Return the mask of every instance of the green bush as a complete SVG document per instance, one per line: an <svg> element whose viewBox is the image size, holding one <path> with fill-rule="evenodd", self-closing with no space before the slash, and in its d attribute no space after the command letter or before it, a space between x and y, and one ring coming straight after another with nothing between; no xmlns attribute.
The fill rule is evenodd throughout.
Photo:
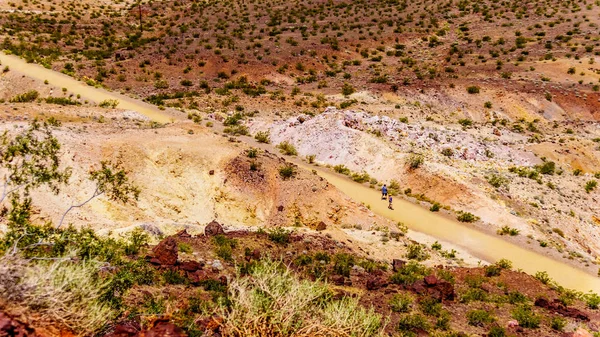
<svg viewBox="0 0 600 337"><path fill-rule="evenodd" d="M402 293L397 293L399 294L395 294L389 302L390 309L394 312L402 313L406 313L410 311L414 300L410 295Z"/></svg>
<svg viewBox="0 0 600 337"><path fill-rule="evenodd" d="M509 226L503 226L501 229L497 230L497 234L500 235L507 235L514 236L518 235L520 231L518 229L507 227Z"/></svg>
<svg viewBox="0 0 600 337"><path fill-rule="evenodd" d="M591 293L584 294L583 299L584 299L586 303L588 308L593 309L598 309L600 306L600 297L598 294L589 292Z"/></svg>
<svg viewBox="0 0 600 337"><path fill-rule="evenodd" d="M421 167L424 162L424 158L422 155L416 154L413 154L409 155L406 161L410 170L419 169L417 168Z"/></svg>
<svg viewBox="0 0 600 337"><path fill-rule="evenodd" d="M333 168L335 172L346 175L350 175L351 172L349 168L342 164L338 164L339 165L335 165Z"/></svg>
<svg viewBox="0 0 600 337"><path fill-rule="evenodd" d="M397 330L404 333L417 331L421 330L423 331L427 331L431 328L430 324L427 319L427 318L422 315L418 314L411 314L400 317L399 322L398 320Z"/></svg>
<svg viewBox="0 0 600 337"><path fill-rule="evenodd" d="M430 208L429 210L432 212L438 212L441 208L441 204L437 202L434 202Z"/></svg>
<svg viewBox="0 0 600 337"><path fill-rule="evenodd" d="M507 336L506 332L504 328L497 325L493 325L490 329L488 333L487 337L505 337Z"/></svg>
<svg viewBox="0 0 600 337"><path fill-rule="evenodd" d="M468 312L467 313L466 317L467 315L468 324L474 326L478 326L482 327L486 324L492 323L496 320L495 319L488 311L484 310L472 310Z"/></svg>
<svg viewBox="0 0 600 337"><path fill-rule="evenodd" d="M25 93L17 95L13 97L8 101L11 103L26 103L35 101L39 96L39 94L36 90L32 90Z"/></svg>
<svg viewBox="0 0 600 337"><path fill-rule="evenodd" d="M524 328L538 328L541 321L541 317L535 313L531 307L526 305L521 305L514 309L513 309L511 313L513 318L517 320L520 326Z"/></svg>
<svg viewBox="0 0 600 337"><path fill-rule="evenodd" d="M597 186L597 181L595 180L591 180L586 182L585 189L586 192L589 193L594 190Z"/></svg>
<svg viewBox="0 0 600 337"><path fill-rule="evenodd" d="M566 319L565 319L562 317L556 316L551 319L551 323L550 325L553 330L562 331L566 325L567 323Z"/></svg>
<svg viewBox="0 0 600 337"><path fill-rule="evenodd" d="M470 94L478 94L480 92L480 88L477 86L471 86L467 87L467 92Z"/></svg>
<svg viewBox="0 0 600 337"><path fill-rule="evenodd" d="M474 122L470 119L462 119L458 120L458 123L464 127L471 127L473 123Z"/></svg>
<svg viewBox="0 0 600 337"><path fill-rule="evenodd" d="M292 165L291 164L287 164L281 167L280 166L279 173L280 175L284 180L289 179L295 176L296 172L296 168Z"/></svg>
<svg viewBox="0 0 600 337"><path fill-rule="evenodd" d="M119 105L119 101L118 100L108 99L106 100L104 100L99 103L98 106L102 108L110 108L114 109Z"/></svg>
<svg viewBox="0 0 600 337"><path fill-rule="evenodd" d="M276 227L278 228L273 229L268 232L268 238L273 242L284 245L290 243L290 237L292 232L280 227Z"/></svg>
<svg viewBox="0 0 600 337"><path fill-rule="evenodd" d="M541 173L547 175L553 175L555 172L556 165L554 162L550 161L548 162L544 162L542 165L536 166L536 169Z"/></svg>
<svg viewBox="0 0 600 337"><path fill-rule="evenodd" d="M442 313L442 305L437 299L430 297L425 297L419 301L419 305L421 310L425 315L435 317L439 317Z"/></svg>
<svg viewBox="0 0 600 337"><path fill-rule="evenodd" d="M263 143L267 144L270 143L270 133L267 131L260 131L255 134L255 138L259 143Z"/></svg>
<svg viewBox="0 0 600 337"><path fill-rule="evenodd" d="M221 258L226 261L233 261L233 256L232 258L233 250L237 247L238 243L236 239L230 239L222 234L220 234L213 237L213 243L217 246L215 251L217 255Z"/></svg>
<svg viewBox="0 0 600 337"><path fill-rule="evenodd" d="M391 281L396 284L405 285L410 285L418 280L422 279L426 276L431 274L431 270L428 268L414 261L410 261L401 269L391 276Z"/></svg>
<svg viewBox="0 0 600 337"><path fill-rule="evenodd" d="M420 261L426 260L429 258L429 254L425 251L425 248L420 244L417 243L413 244L409 244L407 247L407 252L406 257L411 260L415 260Z"/></svg>
<svg viewBox="0 0 600 337"><path fill-rule="evenodd" d="M343 275L341 276L349 277L352 268L356 262L353 255L348 254L344 253L339 253L334 256L333 261L334 261L333 272L338 275Z"/></svg>
<svg viewBox="0 0 600 337"><path fill-rule="evenodd" d="M461 222L468 222L466 223L474 222L480 219L476 216L469 212L462 212L457 216L457 220Z"/></svg>
<svg viewBox="0 0 600 337"><path fill-rule="evenodd" d="M297 151L295 147L290 143L288 141L284 141L277 145L277 147L280 151L282 154L295 156L296 154L297 156Z"/></svg>

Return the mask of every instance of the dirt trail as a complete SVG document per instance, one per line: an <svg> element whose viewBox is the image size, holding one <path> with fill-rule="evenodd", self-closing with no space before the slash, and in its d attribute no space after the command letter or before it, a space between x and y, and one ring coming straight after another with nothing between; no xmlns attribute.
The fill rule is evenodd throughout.
<svg viewBox="0 0 600 337"><path fill-rule="evenodd" d="M577 268L524 248L495 236L487 234L453 220L440 216L400 198L394 199L394 210L389 210L387 201L380 200L380 193L374 190L333 173L318 168L300 164L306 169L316 169L319 175L326 179L338 189L355 200L370 206L373 212L393 220L403 222L411 229L457 245L483 260L494 262L503 258L512 261L515 269L520 269L532 275L539 271L545 271L562 286L585 292L589 291L600 292L600 279Z"/></svg>
<svg viewBox="0 0 600 337"><path fill-rule="evenodd" d="M61 88L67 88L69 92L80 95L84 98L97 103L106 100L119 100L118 109L132 110L138 112L157 122L164 123L172 122L173 117L150 104L129 97L121 94L90 86L64 74L48 69L36 64L29 63L15 56L5 54L0 51L0 60L2 67L8 66L11 71L16 71L34 79L42 81L48 81L49 84Z"/></svg>
<svg viewBox="0 0 600 337"><path fill-rule="evenodd" d="M590 290L600 293L600 279L570 265L557 261L538 253L520 247L495 236L483 233L458 222L430 212L418 206L403 200L395 200L395 211L387 210L387 203L379 199L378 192L339 176L314 167L303 164L298 160L292 160L307 170L317 169L318 173L341 191L355 200L370 205L374 212L390 219L403 222L412 229L460 246L484 260L495 261L504 258L511 260L515 267L532 274L538 271L547 271L550 276L562 285L566 287L586 292ZM34 64L29 64L16 57L0 53L0 60L3 66L7 66L23 74L39 80L47 80L51 84L61 87L66 87L73 93L97 102L107 99L116 99L120 101L119 108L135 110L159 122L169 122L172 117L153 106L135 99L119 94L86 85L70 77ZM254 146L267 147L262 144L258 144L251 138L241 138Z"/></svg>

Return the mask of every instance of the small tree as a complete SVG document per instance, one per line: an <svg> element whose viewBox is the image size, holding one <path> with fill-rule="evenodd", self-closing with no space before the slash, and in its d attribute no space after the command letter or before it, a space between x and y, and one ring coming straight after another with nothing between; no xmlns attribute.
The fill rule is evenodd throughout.
<svg viewBox="0 0 600 337"><path fill-rule="evenodd" d="M72 209L81 207L98 197L105 194L111 201L115 201L123 203L127 203L132 199L137 200L140 192L139 188L134 185L129 181L128 174L122 167L120 162L114 163L107 161L101 161L101 168L97 170L91 170L89 173L89 179L95 183L96 187L92 195L86 200L81 203L70 206L62 216L58 227L59 229L62 225L66 216Z"/></svg>
<svg viewBox="0 0 600 337"><path fill-rule="evenodd" d="M60 169L60 142L53 136L51 127L61 125L56 120L51 119L42 123L34 120L25 131L13 136L6 132L0 136L0 172L4 171L4 180L0 197L0 204L10 195L22 189L27 197L31 189L47 184L53 192L58 193L60 185L67 183L71 173L70 168Z"/></svg>

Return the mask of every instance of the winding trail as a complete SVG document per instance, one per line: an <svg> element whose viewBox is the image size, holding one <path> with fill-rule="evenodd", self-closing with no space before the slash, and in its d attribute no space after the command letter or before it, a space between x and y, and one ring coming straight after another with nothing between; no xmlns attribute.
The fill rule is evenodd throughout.
<svg viewBox="0 0 600 337"><path fill-rule="evenodd" d="M548 257L504 240L500 237L488 234L453 220L429 211L419 206L399 198L394 201L395 211L387 210L387 202L380 200L379 192L354 182L347 178L314 166L308 165L295 158L290 160L307 170L317 170L318 174L352 199L370 205L372 211L391 220L403 222L412 230L424 233L433 237L456 245L463 248L474 256L492 262L505 258L513 261L513 266L533 275L538 271L545 271L562 286L584 292L593 291L600 294L600 278L568 264ZM108 99L116 99L120 101L118 108L136 111L158 122L165 123L173 121L173 117L154 106L136 99L117 93L89 86L68 76L35 64L29 64L15 56L0 53L0 61L2 65L32 78L42 81L46 80L51 84L58 87L66 87L71 92L94 102L98 102ZM245 138L247 142L257 147L267 148L265 144L258 144L252 139Z"/></svg>
<svg viewBox="0 0 600 337"><path fill-rule="evenodd" d="M49 84L62 88L67 88L69 92L96 103L110 99L114 99L119 100L118 109L132 110L144 115L157 122L164 123L172 122L173 117L162 111L150 104L121 94L103 89L90 86L71 77L36 64L28 63L14 55L10 55L0 52L0 60L2 67L8 66L11 71L16 71L34 79L41 81L48 81Z"/></svg>

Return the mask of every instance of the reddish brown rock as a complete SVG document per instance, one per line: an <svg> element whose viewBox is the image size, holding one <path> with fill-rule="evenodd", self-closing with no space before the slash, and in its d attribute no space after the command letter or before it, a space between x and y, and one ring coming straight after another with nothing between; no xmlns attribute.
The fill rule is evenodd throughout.
<svg viewBox="0 0 600 337"><path fill-rule="evenodd" d="M225 233L222 226L217 222L216 221L212 221L204 228L205 236L214 236L218 235L223 234Z"/></svg>
<svg viewBox="0 0 600 337"><path fill-rule="evenodd" d="M535 302L535 306L541 307L548 310L566 317L568 317L583 321L589 321L590 319L588 315L580 310L575 308L565 306L559 299L555 299L551 302L544 298L538 298Z"/></svg>
<svg viewBox="0 0 600 337"><path fill-rule="evenodd" d="M191 236L187 231L187 229L184 229L182 230L176 234L177 237L182 238L190 238Z"/></svg>
<svg viewBox="0 0 600 337"><path fill-rule="evenodd" d="M385 287L389 284L385 278L375 277L371 277L373 278L368 279L366 283L366 288L369 290L375 290L380 289Z"/></svg>
<svg viewBox="0 0 600 337"><path fill-rule="evenodd" d="M405 261L398 259L393 259L392 263L393 271L396 272L403 268L406 264L406 261Z"/></svg>
<svg viewBox="0 0 600 337"><path fill-rule="evenodd" d="M337 285L344 285L344 276L340 275L332 275L329 280L334 284Z"/></svg>
<svg viewBox="0 0 600 337"><path fill-rule="evenodd" d="M426 284L428 286L434 286L438 283L438 279L433 275L430 275L424 278L425 285Z"/></svg>
<svg viewBox="0 0 600 337"><path fill-rule="evenodd" d="M322 231L327 229L327 225L322 221L320 221L317 225L316 223L315 230L318 231Z"/></svg>
<svg viewBox="0 0 600 337"><path fill-rule="evenodd" d="M180 269L185 271L188 272L193 273L203 268L204 264L196 261L183 261L179 266Z"/></svg>
<svg viewBox="0 0 600 337"><path fill-rule="evenodd" d="M178 246L176 240L172 237L168 237L160 242L153 250L154 256L160 263L162 265L172 266L176 264L178 256Z"/></svg>

